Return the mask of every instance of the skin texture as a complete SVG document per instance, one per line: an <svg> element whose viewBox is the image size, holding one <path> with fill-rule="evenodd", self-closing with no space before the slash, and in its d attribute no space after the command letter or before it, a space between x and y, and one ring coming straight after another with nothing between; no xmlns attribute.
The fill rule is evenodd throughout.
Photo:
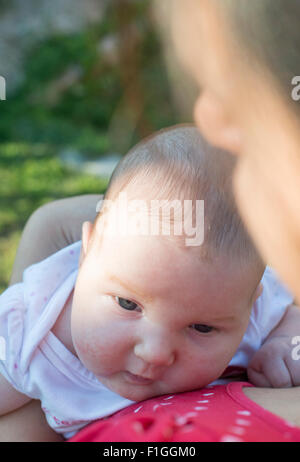
<svg viewBox="0 0 300 462"><path fill-rule="evenodd" d="M235 192L240 212L265 261L276 270L295 295L296 299L300 299L299 279L300 267L300 223L299 178L300 168L299 145L299 122L288 104L281 96L273 77L267 69L259 66L239 45L221 7L221 3L214 0L189 0L185 2L176 1L173 34L176 49L183 63L199 85L199 96L195 105L195 120L204 135L211 143L229 150L238 157L234 181Z"/></svg>
<svg viewBox="0 0 300 462"><path fill-rule="evenodd" d="M249 380L252 384L262 387L268 387L283 388L296 386L300 384L300 370L297 353L299 347L293 347L299 343L300 323L299 306L291 305L287 309L281 321L271 333L260 348L253 357L248 367L247 372ZM298 342L293 344L293 339Z"/></svg>
<svg viewBox="0 0 300 462"><path fill-rule="evenodd" d="M28 404L17 410L1 417L0 418L0 442L38 442L36 441L45 442L62 442L63 438L52 430L47 424L44 413L41 410L40 401L31 400Z"/></svg>
<svg viewBox="0 0 300 462"><path fill-rule="evenodd" d="M24 269L32 264L37 262L56 252L67 245L77 241L81 239L81 225L86 219L94 220L96 216L96 206L103 196L99 195L83 195L71 199L67 198L48 203L35 211L28 220L23 231L18 247L13 267L10 282L10 286L21 281ZM63 222L72 224L75 219L79 221L77 226L63 226Z"/></svg>
<svg viewBox="0 0 300 462"><path fill-rule="evenodd" d="M226 368L239 345L248 325L252 305L259 292L255 292L260 277L249 264L243 267L224 258L214 263L208 263L199 258L196 251L190 251L167 238L160 236L115 236L106 235L91 242L92 223L83 228L83 257L77 280L72 303L71 328L74 347L82 363L97 376L104 385L128 399L138 401L159 395L196 389L216 380ZM148 378L150 383L136 383L128 373ZM129 301L131 310L124 308L119 299Z"/></svg>
<svg viewBox="0 0 300 462"><path fill-rule="evenodd" d="M195 120L202 132L211 143L227 149L239 157L234 182L236 197L240 212L262 255L269 264L274 267L293 292L298 302L300 298L299 280L300 268L300 240L299 185L300 164L299 151L299 123L294 113L286 102L282 98L274 78L267 69L260 66L241 48L232 28L216 0L175 0L173 23L173 43L182 62L199 87L199 96L195 105ZM256 389L243 389L246 395L267 409L300 425L299 407L294 404L300 400L299 386L288 390Z"/></svg>

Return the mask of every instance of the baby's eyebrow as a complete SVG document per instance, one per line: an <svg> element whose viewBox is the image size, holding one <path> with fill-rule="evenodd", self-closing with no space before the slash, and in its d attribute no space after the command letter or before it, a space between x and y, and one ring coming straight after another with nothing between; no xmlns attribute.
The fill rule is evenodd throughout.
<svg viewBox="0 0 300 462"><path fill-rule="evenodd" d="M229 315L227 316L222 316L216 317L211 319L212 322L232 322L236 320L237 316L235 315Z"/></svg>
<svg viewBox="0 0 300 462"><path fill-rule="evenodd" d="M143 291L136 288L135 289L131 288L132 284L126 281L122 280L115 275L113 274L107 274L108 279L114 282L116 282L120 285L126 290L136 295L138 299L146 301L148 303L153 301L153 297Z"/></svg>

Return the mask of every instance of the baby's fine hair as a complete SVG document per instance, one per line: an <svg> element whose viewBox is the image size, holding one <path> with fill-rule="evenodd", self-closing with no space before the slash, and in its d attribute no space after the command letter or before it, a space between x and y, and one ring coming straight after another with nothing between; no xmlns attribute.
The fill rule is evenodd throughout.
<svg viewBox="0 0 300 462"><path fill-rule="evenodd" d="M201 257L211 260L217 256L224 255L247 263L252 262L262 264L260 258L241 220L236 206L232 189L232 177L236 159L228 153L209 145L204 139L196 127L192 125L178 125L160 131L143 140L133 148L124 156L115 169L110 179L104 199L114 201L120 193L126 191L130 199L165 200L169 201L178 200L204 201L204 241L198 250Z"/></svg>

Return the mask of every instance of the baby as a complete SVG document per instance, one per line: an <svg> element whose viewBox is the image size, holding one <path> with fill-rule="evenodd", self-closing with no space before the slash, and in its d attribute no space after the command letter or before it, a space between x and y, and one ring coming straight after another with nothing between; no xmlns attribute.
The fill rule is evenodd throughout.
<svg viewBox="0 0 300 462"><path fill-rule="evenodd" d="M158 133L141 142L123 158L113 173L99 213L94 223L83 223L82 241L65 248L26 270L22 282L7 289L0 297L0 337L6 341L5 358L0 361L0 415L19 408L32 398L40 400L48 422L53 429L67 437L93 420L110 415L134 402L165 394L182 392L200 388L214 381L231 368L248 368L249 378L269 386L297 385L297 363L291 359L291 336L300 331L300 311L292 305L293 298L269 268L265 268L241 222L235 207L231 186L234 159L226 153L208 146L194 126L176 126Z"/></svg>

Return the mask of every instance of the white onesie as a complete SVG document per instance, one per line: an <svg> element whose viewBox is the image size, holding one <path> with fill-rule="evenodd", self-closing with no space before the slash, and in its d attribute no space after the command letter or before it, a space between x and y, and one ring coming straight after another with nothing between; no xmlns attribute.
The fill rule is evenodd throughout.
<svg viewBox="0 0 300 462"><path fill-rule="evenodd" d="M23 275L23 282L10 287L0 296L0 338L5 346L5 355L0 356L0 373L20 392L40 401L48 423L56 432L61 433L67 438L92 421L112 414L133 403L106 388L59 340L51 331L76 282L81 242L80 241L63 249L44 260L27 268ZM246 367L253 354L259 349L264 340L281 319L287 306L293 301L293 297L278 280L273 271L267 268L262 280L265 289L254 305L247 331L230 365Z"/></svg>

